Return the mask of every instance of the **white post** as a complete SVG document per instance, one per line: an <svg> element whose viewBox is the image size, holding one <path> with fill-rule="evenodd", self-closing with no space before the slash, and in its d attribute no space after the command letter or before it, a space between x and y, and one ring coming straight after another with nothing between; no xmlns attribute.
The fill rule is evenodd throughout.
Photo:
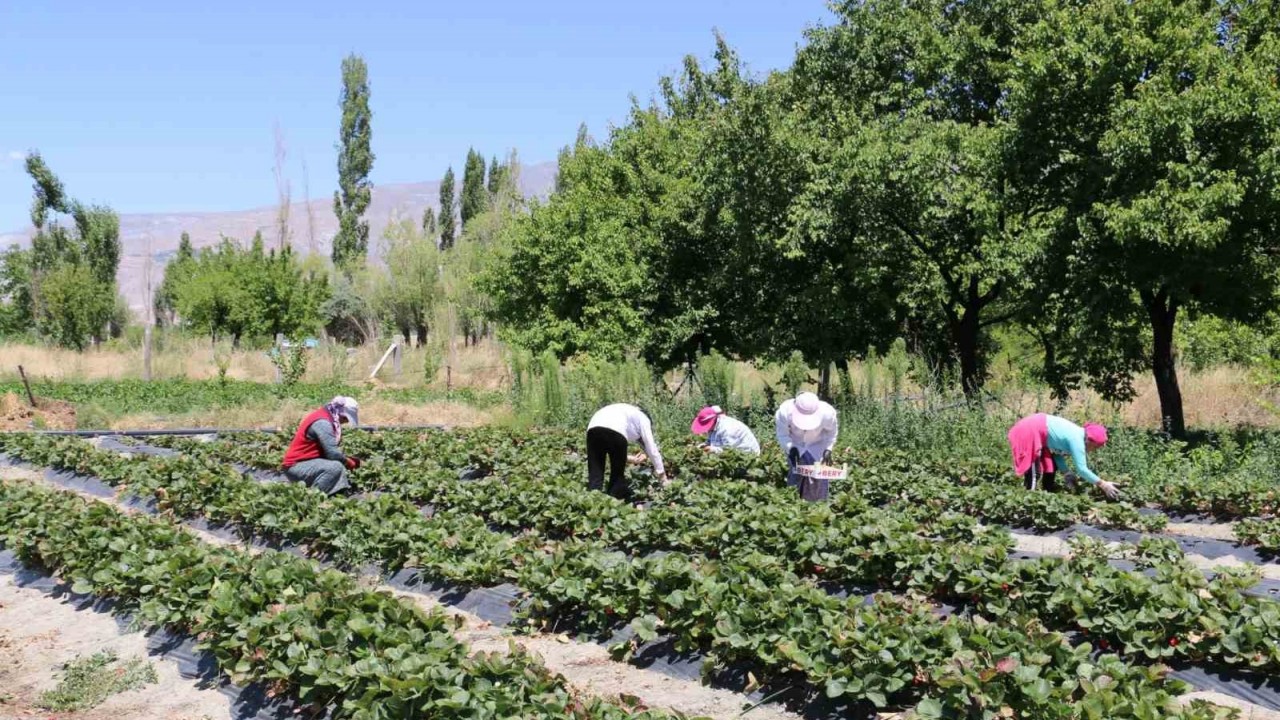
<svg viewBox="0 0 1280 720"><path fill-rule="evenodd" d="M375 378L378 372L387 360L397 348L400 342L396 341L387 349L372 369L369 378L371 380Z"/></svg>

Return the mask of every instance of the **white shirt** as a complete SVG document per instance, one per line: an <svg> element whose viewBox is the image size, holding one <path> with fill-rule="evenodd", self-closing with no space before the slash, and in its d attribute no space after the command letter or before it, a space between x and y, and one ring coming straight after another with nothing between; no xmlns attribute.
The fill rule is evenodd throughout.
<svg viewBox="0 0 1280 720"><path fill-rule="evenodd" d="M838 416L835 408L825 402L820 402L817 412L822 422L812 431L803 431L794 427L791 422L792 415L796 413L794 399L788 399L780 407L775 416L777 439L785 455L793 447L798 448L802 454L807 451L816 460L821 458L823 453L834 448L838 434Z"/></svg>
<svg viewBox="0 0 1280 720"><path fill-rule="evenodd" d="M726 415L722 415L717 418L716 424L710 433L708 439L708 444L713 448L727 448L757 454L762 452L757 439L749 427L740 421Z"/></svg>
<svg viewBox="0 0 1280 720"><path fill-rule="evenodd" d="M623 403L618 403L603 407L594 414L589 422L588 429L601 427L613 430L624 436L628 442L640 442L646 455L653 464L655 473L659 475L665 474L663 460L653 434L650 420L637 406Z"/></svg>

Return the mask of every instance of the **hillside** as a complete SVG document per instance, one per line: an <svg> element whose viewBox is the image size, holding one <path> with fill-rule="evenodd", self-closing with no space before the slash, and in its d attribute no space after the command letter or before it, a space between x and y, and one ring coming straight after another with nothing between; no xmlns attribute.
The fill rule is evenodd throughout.
<svg viewBox="0 0 1280 720"><path fill-rule="evenodd" d="M197 248L216 244L222 235L246 242L260 229L269 243L274 242L277 207L273 205L238 211L212 212L125 214L120 215L123 252L118 275L121 291L133 309L140 310L145 306L147 256L153 257L152 282L158 286L163 274L163 266L177 249L182 232L188 232ZM406 217L420 219L427 206L438 211L439 180L423 182L374 186L372 202L366 216L370 223L371 250L375 249L384 227L395 218ZM327 255L338 224L332 208L332 195L311 199L310 215L314 220L314 250ZM556 169L554 161L521 167L520 188L527 197L545 197L553 188ZM313 232L309 231L308 203L294 202L290 209L290 234L293 247L305 254L311 250ZM30 234L29 230L0 235L0 248L15 242L24 245Z"/></svg>

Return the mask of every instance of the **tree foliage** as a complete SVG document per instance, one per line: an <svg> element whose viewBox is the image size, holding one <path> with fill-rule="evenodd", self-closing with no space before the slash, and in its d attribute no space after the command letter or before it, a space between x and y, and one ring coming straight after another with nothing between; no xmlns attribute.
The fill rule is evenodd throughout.
<svg viewBox="0 0 1280 720"><path fill-rule="evenodd" d="M25 332L34 329L36 334L64 346L80 350L97 340L120 334L127 319L118 300L116 277L121 255L118 216L109 208L73 200L39 153L32 152L25 160L26 169L33 182L32 222L36 230L29 249L10 248L0 263L0 331ZM72 222L68 227L61 223L66 217Z"/></svg>
<svg viewBox="0 0 1280 720"><path fill-rule="evenodd" d="M195 259L195 252L189 234L184 231L181 235L178 249L173 259L166 265L161 283L155 294L153 303L157 324L163 326L175 324L177 317L177 288L186 282L190 275Z"/></svg>
<svg viewBox="0 0 1280 720"><path fill-rule="evenodd" d="M1280 92L1277 88L1280 48L1272 3L981 0L872 0L834 3L835 23L809 29L791 67L759 78L744 73L724 39L716 37L715 66L705 71L691 58L601 143L581 128L575 144L562 150L555 192L516 223L507 256L487 271L483 282L507 337L532 351L615 359L635 354L660 367L672 367L713 349L742 358L785 359L796 349L821 369L904 337L938 369L956 368L966 395L980 397L997 325L1035 338L1044 350L1044 375L1062 394L1086 383L1115 399L1130 393L1132 374L1145 365L1154 373L1170 431L1183 432L1173 336L1179 312L1251 323L1276 303L1280 273Z"/></svg>
<svg viewBox="0 0 1280 720"><path fill-rule="evenodd" d="M490 161L486 186L488 194L491 199L497 196L503 183L503 175L505 171L505 167L499 164L497 157L495 155Z"/></svg>
<svg viewBox="0 0 1280 720"><path fill-rule="evenodd" d="M485 210L488 200L485 176L485 162L482 155L473 149L469 149L464 169L460 205L460 212L462 224L464 229L470 220Z"/></svg>
<svg viewBox="0 0 1280 720"><path fill-rule="evenodd" d="M278 334L294 338L316 331L320 326L322 306L329 296L327 278L304 270L288 245L281 251L265 251L260 233L248 249L225 237L217 246L206 248L193 255L180 254L167 266L162 287L171 293L177 323L216 339L229 336L237 345L244 337L273 338Z"/></svg>
<svg viewBox="0 0 1280 720"><path fill-rule="evenodd" d="M455 178L453 170L449 167L441 180L439 200L440 211L438 217L440 232L439 247L443 250L447 250L453 247L457 236L456 223L455 190Z"/></svg>
<svg viewBox="0 0 1280 720"><path fill-rule="evenodd" d="M439 229L436 216L433 208L428 207L424 210L422 224L422 231L426 239L434 245L438 245Z"/></svg>
<svg viewBox="0 0 1280 720"><path fill-rule="evenodd" d="M371 200L372 188L369 177L375 157L371 147L371 111L369 106L370 90L367 65L361 56L352 54L344 59L341 66L343 88L340 97L341 118L338 151L338 178L339 190L334 193L334 211L340 224L333 241L332 258L335 265L348 270L364 261L368 247L369 226L363 216Z"/></svg>
<svg viewBox="0 0 1280 720"><path fill-rule="evenodd" d="M1015 150L1023 166L1020 181L1060 213L1052 251L1068 270L1055 280L1050 301L1061 308L1060 327L1085 338L1056 359L1067 383L1087 374L1112 394L1128 394L1130 371L1146 363L1156 380L1166 427L1176 436L1186 432L1174 354L1176 321L1181 311L1253 323L1275 306L1280 280L1280 91L1277 87L1280 47L1274 15L1261 3L1198 3L1164 0L1142 3L1095 0L1078 9L1056 8L1037 28L1019 66L1014 102L1023 131Z"/></svg>
<svg viewBox="0 0 1280 720"><path fill-rule="evenodd" d="M374 303L378 311L407 342L412 332L417 334L419 342L426 342L429 330L429 323L440 295L440 252L433 241L409 221L405 220L388 226L384 232L381 251L387 267L385 282L378 287Z"/></svg>

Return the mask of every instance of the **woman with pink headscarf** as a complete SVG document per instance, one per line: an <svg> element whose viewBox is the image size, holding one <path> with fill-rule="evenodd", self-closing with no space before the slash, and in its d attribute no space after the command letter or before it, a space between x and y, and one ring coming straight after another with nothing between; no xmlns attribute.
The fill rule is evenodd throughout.
<svg viewBox="0 0 1280 720"><path fill-rule="evenodd" d="M1087 453L1105 445L1108 439L1107 429L1100 424L1088 423L1082 427L1061 417L1040 413L1022 419L1011 428L1008 434L1015 472L1024 478L1027 489L1037 489L1041 487L1051 492L1057 490L1056 473L1066 470L1066 456L1070 457L1079 476L1089 483L1094 484L1110 499L1115 499L1119 492L1114 484L1100 479L1088 466Z"/></svg>

